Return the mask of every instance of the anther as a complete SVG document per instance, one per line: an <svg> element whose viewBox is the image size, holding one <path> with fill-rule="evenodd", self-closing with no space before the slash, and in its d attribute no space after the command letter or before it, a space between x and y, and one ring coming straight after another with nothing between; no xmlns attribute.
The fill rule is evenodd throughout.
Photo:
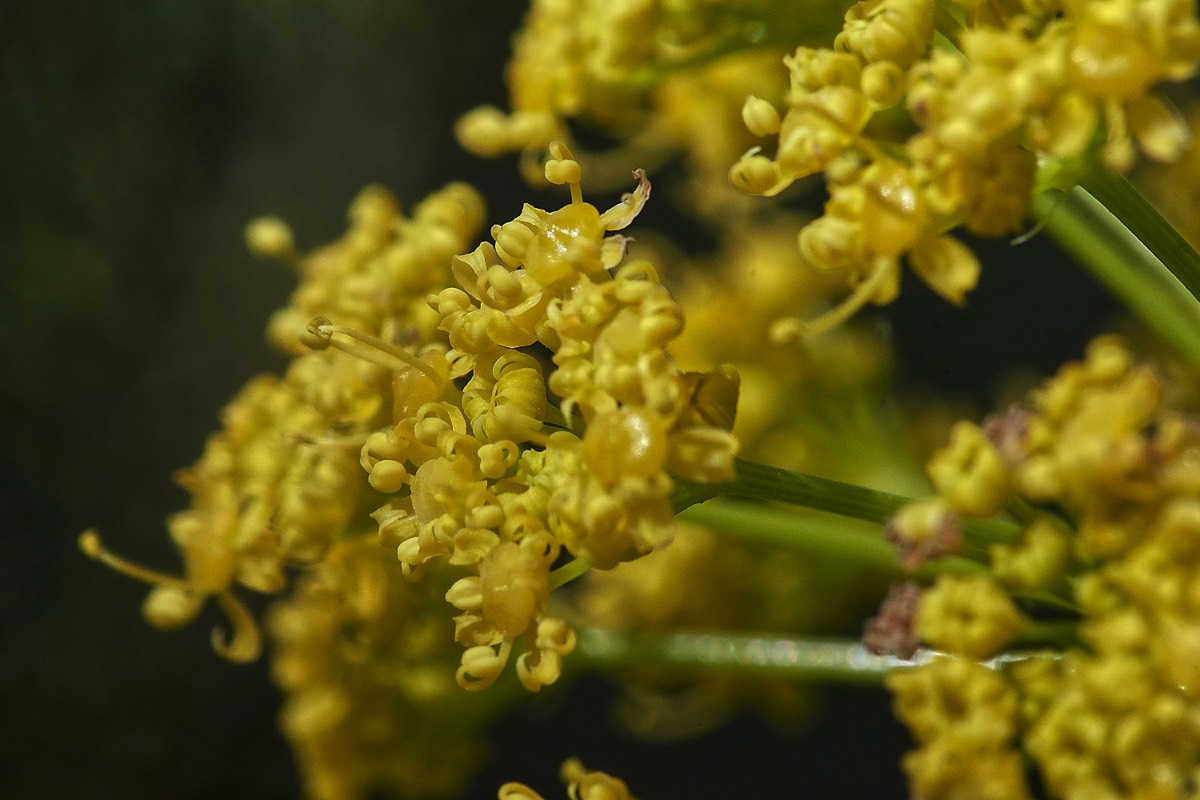
<svg viewBox="0 0 1200 800"><path fill-rule="evenodd" d="M560 141L550 142L549 149L552 159L545 164L545 176L549 182L558 184L567 183L570 187L572 204L582 204L583 200L581 184L581 174L578 163L567 145Z"/></svg>
<svg viewBox="0 0 1200 800"><path fill-rule="evenodd" d="M769 101L751 95L747 97L742 109L742 118L748 130L757 137L764 137L778 133L781 125L781 120L778 112Z"/></svg>
<svg viewBox="0 0 1200 800"><path fill-rule="evenodd" d="M294 245L292 231L286 223L275 217L260 217L250 221L245 230L245 239L247 247L252 254L264 258L276 260L287 263L295 263L299 257Z"/></svg>

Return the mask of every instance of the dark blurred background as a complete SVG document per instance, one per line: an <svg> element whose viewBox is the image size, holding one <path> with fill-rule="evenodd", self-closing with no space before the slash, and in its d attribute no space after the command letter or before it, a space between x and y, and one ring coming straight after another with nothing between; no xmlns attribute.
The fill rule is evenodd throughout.
<svg viewBox="0 0 1200 800"><path fill-rule="evenodd" d="M274 727L278 700L263 663L237 668L218 659L207 644L212 615L173 635L150 630L138 613L146 589L80 556L75 538L86 526L99 528L114 551L173 571L178 560L161 520L188 502L170 474L195 459L227 399L249 377L282 364L263 342L265 320L295 285L290 274L251 259L242 243L243 225L252 216L277 213L292 225L302 248L339 236L350 199L368 182L389 185L407 206L448 181L466 179L488 190L492 221L515 217L522 195L512 160L483 163L458 150L450 133L455 116L481 102L503 103L502 68L523 2L343 3L334 0L60 3L11 0L0 7L0 792L4 798L287 798L299 793L288 747ZM881 691L841 691L832 695L809 731L781 737L749 717L690 746L641 749L607 728L604 685L589 683L571 699L544 702L497 729L497 756L481 776L471 797L492 797L501 780L525 779L555 797L557 764L568 754L625 775L643 798L759 796L854 797L900 795L896 755L907 746ZM991 246L983 283L968 314L949 308L911 281L903 301L887 315L899 332L907 378L985 404L995 375L1021 363L1048 370L1077 353L1112 305L1044 244L1034 243L1014 259L1005 244Z"/></svg>

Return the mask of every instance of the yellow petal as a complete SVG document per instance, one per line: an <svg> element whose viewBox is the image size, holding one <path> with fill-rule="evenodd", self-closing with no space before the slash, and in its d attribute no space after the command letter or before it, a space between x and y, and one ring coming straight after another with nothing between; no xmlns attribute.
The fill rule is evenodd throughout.
<svg viewBox="0 0 1200 800"><path fill-rule="evenodd" d="M965 303L965 294L976 286L980 270L979 262L972 251L954 238L943 235L921 241L909 252L909 262L914 271L928 286L944 298L957 305Z"/></svg>

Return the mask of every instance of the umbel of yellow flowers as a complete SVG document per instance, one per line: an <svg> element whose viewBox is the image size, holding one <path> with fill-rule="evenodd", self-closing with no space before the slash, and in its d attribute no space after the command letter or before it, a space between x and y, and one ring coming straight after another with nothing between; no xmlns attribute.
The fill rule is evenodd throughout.
<svg viewBox="0 0 1200 800"><path fill-rule="evenodd" d="M192 620L209 598L216 599L234 627L231 640L214 630L214 647L237 662L257 658L261 648L258 626L233 589L237 584L260 592L279 592L287 586L287 565L319 562L333 543L358 531L370 491L354 454L369 434L388 420L393 366L336 351L309 353L299 342L304 329L295 320L309 320L318 308L345 318L393 341L425 342L436 332L436 318L423 301L426 293L445 284L448 259L466 247L482 221L483 203L474 189L456 183L432 195L407 218L401 217L395 200L381 188L368 188L353 202L349 233L340 241L295 263L302 281L289 306L271 321L271 338L282 350L298 354L282 377L267 374L251 380L222 412L223 429L209 439L198 462L177 474L177 480L192 496L192 507L171 517L167 527L184 560L184 576L174 577L135 566L106 552L94 530L80 538L85 552L138 579L156 585L142 608L150 624L170 630ZM294 260L290 232L278 221L260 221L250 226L249 242L271 256Z"/></svg>
<svg viewBox="0 0 1200 800"><path fill-rule="evenodd" d="M562 144L553 144L546 179L570 187L571 201L552 213L527 205L518 219L492 228L493 240L460 257L445 253L479 217L478 199L467 187L454 186L420 206L412 223L399 225L391 199L372 189L355 203L355 226L341 245L306 258L294 303L272 321L271 334L284 349L313 348L293 362L288 381L257 379L226 411L226 431L212 439L199 465L181 476L198 506L173 520L172 529L187 558L188 578L176 579L138 569L105 552L92 531L81 542L89 553L157 585L146 606L148 619L165 628L187 622L210 595L217 598L235 625L235 644L214 640L222 652L239 660L254 658L259 649L255 624L231 590L234 581L264 592L283 588L283 564L319 562L333 541L361 527L363 504L371 504L381 543L394 549L407 577L418 579L436 558L466 573L445 595L456 609L455 638L465 647L457 681L465 688L480 690L497 680L519 640L525 649L516 661L518 679L531 691L556 680L576 638L564 620L548 613L553 567L564 553L577 560L572 572L588 567L606 569L649 552L671 535L673 474L701 482L732 480L736 441L730 432L739 381L731 369L685 374L665 350L682 329L682 315L649 262L626 260L626 229L649 198L650 184L639 170L636 190L604 213L582 200L579 165ZM291 242L275 223L258 223L250 228L251 243L287 258ZM457 285L445 288L418 270L444 258ZM321 305L361 328L317 316L297 331L298 315Z"/></svg>
<svg viewBox="0 0 1200 800"><path fill-rule="evenodd" d="M894 672L888 679L898 716L909 725L920 746L903 761L915 793L931 797L1030 797L1023 758L1030 759L1054 797L1070 798L1174 797L1195 778L1200 749L1200 627L1196 588L1200 585L1200 433L1195 418L1172 410L1163 402L1163 380L1114 337L1103 337L1090 344L1084 362L1069 364L1026 399L979 426L960 422L948 446L933 457L928 468L942 505L965 518L991 515L1019 501L1047 509L1031 514L1013 542L990 546L990 571L968 577L941 576L920 598L914 622L918 639L948 655L923 666ZM1013 601L1047 603L1047 597L1076 629L1083 646L1045 653L999 669L982 665L1032 626ZM919 523L900 534L919 533Z"/></svg>
<svg viewBox="0 0 1200 800"><path fill-rule="evenodd" d="M374 512L382 540L395 546L408 574L417 575L431 559L442 558L470 573L451 588L446 598L462 612L456 619L456 638L466 647L458 682L475 690L491 684L506 664L516 640L523 637L526 651L517 659L517 677L531 690L556 680L575 640L565 621L547 613L552 567L563 552L602 570L644 554L667 539L672 522L670 473L699 481L731 480L735 442L730 433L737 382L734 373L687 374L676 367L664 348L682 330L682 314L647 261L625 262L626 238L609 233L627 227L649 197L649 183L640 172L636 191L604 213L582 200L579 164L557 143L545 168L548 181L570 186L572 202L551 213L527 205L518 219L492 228L494 240L451 262L458 286L430 296L450 348L427 350L427 362L396 371L406 388L394 401L393 424L371 435L362 449L362 463L377 491L397 495ZM547 390L562 399L552 415ZM337 331L319 323L312 330L318 336ZM585 427L582 437L572 429L577 414ZM525 349L541 347L544 361Z"/></svg>
<svg viewBox="0 0 1200 800"><path fill-rule="evenodd" d="M463 145L485 157L520 149L530 178L529 159L551 139L569 137L569 120L616 136L625 152L682 153L694 173L734 159L728 178L745 194L773 197L810 176L823 176L829 195L823 214L801 228L798 245L809 265L844 275L852 291L843 301L813 321L789 317L777 329L782 340L827 331L868 303L889 304L898 294L903 261L938 294L959 305L979 280L978 258L947 232L961 225L977 236L1004 236L1024 226L1041 167L1100 161L1120 171L1128 170L1138 151L1158 161L1174 161L1192 139L1183 119L1153 93L1160 82L1187 80L1200 56L1200 29L1191 0L955 0L867 0L850 5L830 46L814 46L841 9L820 4L714 2L560 3L534 2L509 64L511 112L480 108L463 117L456 131ZM741 103L744 128L736 132L729 116L689 118L677 95L712 113ZM766 77L758 55L784 51L786 89ZM728 224L730 199L698 201L714 226ZM748 135L750 147L738 158L727 149ZM705 174L707 191L688 186L691 194L710 194L715 175Z"/></svg>

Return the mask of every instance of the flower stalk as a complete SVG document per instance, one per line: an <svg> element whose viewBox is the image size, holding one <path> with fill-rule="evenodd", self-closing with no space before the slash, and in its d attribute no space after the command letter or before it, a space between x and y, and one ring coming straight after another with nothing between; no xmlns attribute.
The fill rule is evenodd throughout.
<svg viewBox="0 0 1200 800"><path fill-rule="evenodd" d="M679 519L696 524L743 543L806 553L855 564L897 576L907 572L898 561L895 548L880 536L878 527L855 520L824 513L800 513L770 505L720 499L690 507L679 515ZM986 572L984 565L969 558L948 557L926 565L912 573L919 578L937 573L969 574Z"/></svg>
<svg viewBox="0 0 1200 800"><path fill-rule="evenodd" d="M909 659L871 653L860 641L834 638L798 638L706 632L682 632L663 634L637 633L586 627L578 630L577 659L591 669L610 670L634 667L664 667L686 672L716 671L748 677L769 677L811 681L834 685L882 685L884 678L893 670L925 664L942 656L936 651L922 648ZM1042 649L1004 654L983 663L992 668L1032 658L1056 658L1056 654Z"/></svg>
<svg viewBox="0 0 1200 800"><path fill-rule="evenodd" d="M763 464L739 458L735 460L736 478L731 482L703 485L682 481L675 499L675 508L677 512L719 495L791 504L882 525L911 498L865 487ZM978 545L1011 541L1019 531L1017 524L1001 519L968 519L963 522L964 533L969 541Z"/></svg>

